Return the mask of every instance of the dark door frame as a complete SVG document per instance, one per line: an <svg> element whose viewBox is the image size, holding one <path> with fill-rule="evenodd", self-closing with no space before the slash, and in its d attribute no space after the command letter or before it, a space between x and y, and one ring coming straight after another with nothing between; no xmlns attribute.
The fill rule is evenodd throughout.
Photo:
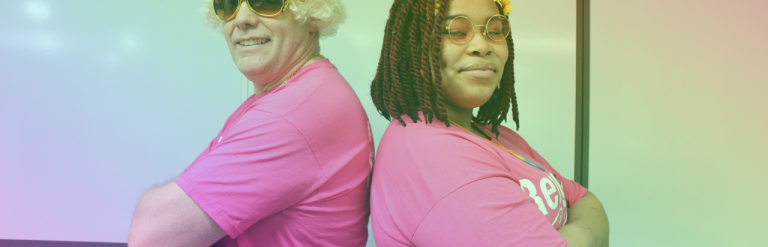
<svg viewBox="0 0 768 247"><path fill-rule="evenodd" d="M576 96L575 141L575 164L574 179L584 187L588 187L589 169L589 137L590 81L590 0L577 0L576 43Z"/></svg>

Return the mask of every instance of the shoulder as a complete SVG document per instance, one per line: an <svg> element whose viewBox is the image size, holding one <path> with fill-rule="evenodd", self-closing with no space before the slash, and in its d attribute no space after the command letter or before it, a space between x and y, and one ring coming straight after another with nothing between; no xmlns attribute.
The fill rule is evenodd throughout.
<svg viewBox="0 0 768 247"><path fill-rule="evenodd" d="M447 156L461 156L460 152L445 152L452 150L456 151L477 148L472 142L467 142L465 137L446 127L444 123L437 120L427 123L423 118L414 122L408 117L403 117L406 123L404 127L399 121L393 119L387 128L381 140L378 156L383 159L412 157L413 161L418 165L430 165L436 163L434 161Z"/></svg>
<svg viewBox="0 0 768 247"><path fill-rule="evenodd" d="M300 70L287 82L253 104L252 109L271 113L283 117L301 129L307 126L346 124L350 118L363 122L367 126L367 117L361 103L354 91L338 70L328 59L318 61L306 66Z"/></svg>
<svg viewBox="0 0 768 247"><path fill-rule="evenodd" d="M261 111L271 113L276 117L283 119L285 123L298 131L317 154L332 154L349 153L354 149L362 145L368 145L366 149L373 149L372 139L369 144L368 118L356 94L334 66L327 60L320 60L301 69L293 78L264 98L262 102L256 102L254 108L250 111Z"/></svg>
<svg viewBox="0 0 768 247"><path fill-rule="evenodd" d="M261 152L271 150L273 151L263 153L273 155L279 154L278 149L288 152L295 152L295 150L300 150L307 149L309 144L305 135L301 130L281 116L275 115L274 113L251 109L245 113L242 117L222 134L222 138L216 143L212 150L216 152L247 154L252 154L261 149Z"/></svg>
<svg viewBox="0 0 768 247"><path fill-rule="evenodd" d="M244 113L240 119L233 125L233 130L237 132L245 132L254 131L265 132L273 129L290 130L296 129L285 118L285 117L270 111L265 111L258 108L250 109Z"/></svg>
<svg viewBox="0 0 768 247"><path fill-rule="evenodd" d="M503 160L488 142L483 139L462 131L447 127L443 122L435 121L428 123L421 121L414 123L407 118L406 126L402 126L399 121L392 121L382 139L377 155L376 166L381 166L381 170L391 170L396 171L411 170L416 174L400 174L396 176L418 176L433 193L435 197L439 198L468 183L489 177L510 177L509 171L505 168Z"/></svg>
<svg viewBox="0 0 768 247"><path fill-rule="evenodd" d="M336 67L327 59L323 59L315 62L301 69L282 87L278 88L275 92L277 94L291 94L295 96L299 96L300 101L313 100L309 97L321 94L323 99L333 99L333 97L344 97L336 100L345 100L350 97L357 98L345 78L341 75Z"/></svg>
<svg viewBox="0 0 768 247"><path fill-rule="evenodd" d="M498 138L497 138L500 142L506 146L511 146L513 149L524 152L526 155L532 158L536 152L520 134L503 125L498 126L499 134ZM484 127L490 132L490 125Z"/></svg>
<svg viewBox="0 0 768 247"><path fill-rule="evenodd" d="M524 138L516 132L513 130L503 125L499 125L498 127L499 133L499 138L504 138L508 140L522 141L525 142ZM488 126L484 126L489 132L491 128L489 124Z"/></svg>
<svg viewBox="0 0 768 247"><path fill-rule="evenodd" d="M301 119L308 115L317 120L317 119L342 118L350 114L357 115L366 115L356 94L344 77L340 74L338 70L328 59L318 61L300 70L294 77L274 92L274 98L278 98L282 105L283 113L288 119L292 120L295 118Z"/></svg>

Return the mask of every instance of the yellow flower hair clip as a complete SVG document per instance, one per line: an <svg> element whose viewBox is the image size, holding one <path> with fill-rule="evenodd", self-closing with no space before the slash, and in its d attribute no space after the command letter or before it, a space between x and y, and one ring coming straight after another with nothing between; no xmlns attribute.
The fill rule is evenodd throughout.
<svg viewBox="0 0 768 247"><path fill-rule="evenodd" d="M513 7L514 6L508 5L510 4L510 0L493 0L503 8L503 12L504 16L508 16Z"/></svg>
<svg viewBox="0 0 768 247"><path fill-rule="evenodd" d="M514 6L508 5L510 4L510 0L492 0L501 6L502 7L504 16L508 16L513 7ZM437 16L439 11L440 5L437 0L435 0L435 7L434 12L435 16ZM427 19L429 19L429 10L427 6Z"/></svg>
<svg viewBox="0 0 768 247"><path fill-rule="evenodd" d="M439 9L441 5L438 2L438 0L435 0L435 7L434 12L435 16L437 16L439 12ZM428 20L429 18L429 7L426 7L427 11L427 12L426 16Z"/></svg>

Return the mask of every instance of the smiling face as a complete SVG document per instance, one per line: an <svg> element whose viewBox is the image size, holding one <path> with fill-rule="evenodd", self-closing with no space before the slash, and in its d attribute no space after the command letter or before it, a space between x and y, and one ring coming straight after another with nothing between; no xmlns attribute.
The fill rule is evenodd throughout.
<svg viewBox="0 0 768 247"><path fill-rule="evenodd" d="M262 17L250 10L245 1L243 0L235 18L224 23L223 28L225 38L231 52L232 57L239 70L251 81L259 85L263 85L286 76L289 71L300 63L302 57L306 57L310 53L314 53L318 43L317 28L307 23L301 23L295 20L293 13L287 9L280 15L273 17Z"/></svg>
<svg viewBox="0 0 768 247"><path fill-rule="evenodd" d="M475 26L474 34L468 42L463 44L457 44L446 34L442 35L442 40L439 64L441 69L443 90L446 101L446 110L457 109L471 109L483 105L491 96L502 78L504 66L508 58L508 48L505 40L493 41L484 36L482 26ZM496 3L490 0L453 0L450 5L443 25L447 26L453 16L466 16L473 25L485 25L490 17L499 14Z"/></svg>

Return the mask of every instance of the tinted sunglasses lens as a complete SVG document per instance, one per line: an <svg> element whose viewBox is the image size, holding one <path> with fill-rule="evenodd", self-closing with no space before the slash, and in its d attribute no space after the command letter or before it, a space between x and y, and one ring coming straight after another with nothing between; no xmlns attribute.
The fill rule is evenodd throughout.
<svg viewBox="0 0 768 247"><path fill-rule="evenodd" d="M252 9L259 13L263 15L267 15L269 16L278 14L282 9L284 0L248 0Z"/></svg>
<svg viewBox="0 0 768 247"><path fill-rule="evenodd" d="M234 15L237 9L239 2L239 0L214 0L213 3L214 10L216 14L219 18L223 20L227 20L228 19Z"/></svg>
<svg viewBox="0 0 768 247"><path fill-rule="evenodd" d="M496 16L491 18L487 24L486 30L488 35L492 40L496 41L500 41L505 39L507 35L509 35L510 31L510 27L509 23L506 18L500 16Z"/></svg>
<svg viewBox="0 0 768 247"><path fill-rule="evenodd" d="M470 22L467 18L459 17L455 17L450 23L449 29L448 31L451 39L458 43L466 43L472 34L472 26Z"/></svg>

